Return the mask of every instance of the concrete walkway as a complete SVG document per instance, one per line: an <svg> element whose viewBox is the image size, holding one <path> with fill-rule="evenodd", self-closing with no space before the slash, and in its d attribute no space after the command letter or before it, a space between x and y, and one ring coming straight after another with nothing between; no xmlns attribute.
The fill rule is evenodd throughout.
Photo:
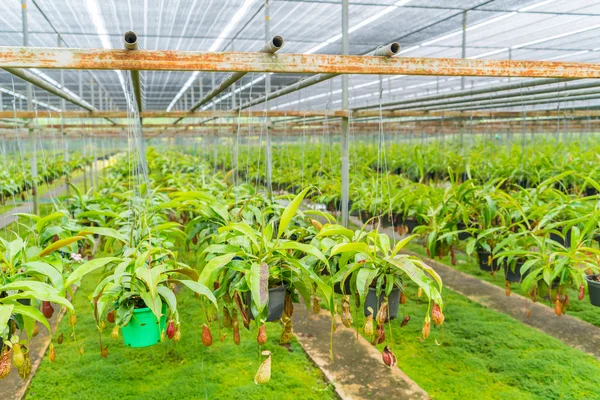
<svg viewBox="0 0 600 400"><path fill-rule="evenodd" d="M391 368L386 367L382 360L381 353L365 339L360 335L356 338L356 331L345 327L336 315L336 330L333 335L333 346L334 362L331 361L329 352L331 320L328 311L323 311L318 315L308 312L303 303L295 306L295 311L292 319L294 333L306 353L323 372L328 380L335 386L336 392L342 399L429 399L427 393L423 390L397 367Z"/></svg>
<svg viewBox="0 0 600 400"><path fill-rule="evenodd" d="M515 319L544 333L553 336L569 346L580 350L600 359L600 328L582 320L568 315L557 316L552 308L542 303L534 303L530 300L520 295L513 293L507 297L504 289L457 270L451 267L426 257L411 253L419 257L436 271L442 279L444 286L488 308L508 315ZM393 238L394 231L390 228L384 228L379 231ZM531 316L527 318L525 304L531 309ZM352 222L363 226L358 219L352 218Z"/></svg>

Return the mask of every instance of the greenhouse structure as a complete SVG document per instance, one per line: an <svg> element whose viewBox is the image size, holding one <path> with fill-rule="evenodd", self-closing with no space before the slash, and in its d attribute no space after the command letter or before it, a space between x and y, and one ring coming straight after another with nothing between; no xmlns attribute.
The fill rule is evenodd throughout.
<svg viewBox="0 0 600 400"><path fill-rule="evenodd" d="M600 0L2 0L0 8L0 399L600 399L593 382L600 374L600 90Z"/></svg>

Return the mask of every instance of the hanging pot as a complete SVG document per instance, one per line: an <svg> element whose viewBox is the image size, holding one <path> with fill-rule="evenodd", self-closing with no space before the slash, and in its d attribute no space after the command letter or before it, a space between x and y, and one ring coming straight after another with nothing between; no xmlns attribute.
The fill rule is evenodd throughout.
<svg viewBox="0 0 600 400"><path fill-rule="evenodd" d="M458 239L462 241L469 239L472 235L470 232L459 232L458 235ZM467 227L463 222L459 222L457 225L457 230L462 230L460 231L467 229Z"/></svg>
<svg viewBox="0 0 600 400"><path fill-rule="evenodd" d="M585 277L588 284L588 291L589 295L590 303L595 306L600 307L600 282L596 281L598 275L589 275Z"/></svg>
<svg viewBox="0 0 600 400"><path fill-rule="evenodd" d="M8 350L9 349L3 349L0 358L0 379L2 379L6 378L9 374L11 370L12 364L11 365L12 357L12 349Z"/></svg>
<svg viewBox="0 0 600 400"><path fill-rule="evenodd" d="M130 347L137 348L146 347L154 345L161 341L161 334L166 330L166 307L163 306L162 316L158 320L152 311L148 308L139 308L133 310L133 315L128 324L122 327L122 333L125 345Z"/></svg>
<svg viewBox="0 0 600 400"><path fill-rule="evenodd" d="M525 275L522 275L520 270L524 263L525 262L518 260L515 265L514 271L511 269L509 265L505 263L503 266L505 274L505 279L510 282L521 282L523 278L527 275L529 271L526 272Z"/></svg>
<svg viewBox="0 0 600 400"><path fill-rule="evenodd" d="M555 241L565 247L570 247L571 241L571 229L573 228L569 228L566 232L564 238L557 234L551 232L549 236L550 239Z"/></svg>
<svg viewBox="0 0 600 400"><path fill-rule="evenodd" d="M365 300L364 309L364 315L366 316L370 315L369 306L373 311L374 318L376 316L379 309L380 304L385 301L385 294L383 290L381 294L377 299L376 289L370 287ZM391 292L388 298L388 314L391 321L396 318L398 314L400 299L401 292L399 288L395 287Z"/></svg>
<svg viewBox="0 0 600 400"><path fill-rule="evenodd" d="M287 290L286 284L281 286L268 289L268 306L267 304L268 311L267 322L279 321L282 317L284 308L284 303ZM249 315L252 320L254 320L254 316L250 307L251 303L251 292L246 292L245 300L249 311Z"/></svg>
<svg viewBox="0 0 600 400"><path fill-rule="evenodd" d="M404 218L403 225L407 228L407 232L409 233L412 233L416 227L420 226L419 225L416 219L412 218L406 218L405 220Z"/></svg>
<svg viewBox="0 0 600 400"><path fill-rule="evenodd" d="M480 268L482 271L491 272L496 270L497 265L495 259L490 262L490 252L483 250L479 249L481 250L477 250L477 252L479 259L479 264Z"/></svg>
<svg viewBox="0 0 600 400"><path fill-rule="evenodd" d="M350 295L351 293L351 276L350 277L349 275L343 283L343 288L342 286L342 282L336 282L334 285L334 291L335 293L344 295L345 294Z"/></svg>

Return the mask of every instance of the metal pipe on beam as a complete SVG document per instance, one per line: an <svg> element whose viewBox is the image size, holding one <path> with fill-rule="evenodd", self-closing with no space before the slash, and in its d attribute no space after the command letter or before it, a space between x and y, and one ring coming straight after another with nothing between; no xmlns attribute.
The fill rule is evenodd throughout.
<svg viewBox="0 0 600 400"><path fill-rule="evenodd" d="M447 107L456 110L477 110L495 108L517 107L522 106L567 102L593 100L600 99L600 94L593 94L599 92L592 92L592 94L586 95L572 96L564 98L558 98L554 95L546 96L539 98L532 98L523 100L519 99L509 102L502 100L498 102L492 102L480 103L480 105L466 106L457 108L453 107Z"/></svg>
<svg viewBox="0 0 600 400"><path fill-rule="evenodd" d="M253 53L201 52L154 50L143 50L133 51L114 49L88 49L21 47L0 46L0 68L23 68L125 70L213 71L246 72L367 74L400 75L463 76L553 78L600 78L600 63L511 60L493 60L471 59L387 57L343 55L307 54L275 54Z"/></svg>
<svg viewBox="0 0 600 400"><path fill-rule="evenodd" d="M525 82L512 83L485 88L477 89L473 89L443 94L439 94L408 99L389 102L364 106L360 107L354 107L353 110L363 110L375 108L389 108L396 106L428 101L441 100L462 97L472 96L480 94L496 93L496 92L520 89L545 85L568 81L573 79L537 79Z"/></svg>
<svg viewBox="0 0 600 400"><path fill-rule="evenodd" d="M238 108L234 108L234 110L239 110L248 108L277 98L330 79L340 75L339 73L331 73L329 74L319 74L299 81L289 86L283 88L264 96L257 98L239 106ZM374 51L371 55L381 57L392 57L400 51L400 43L394 42L385 46L381 46Z"/></svg>
<svg viewBox="0 0 600 400"><path fill-rule="evenodd" d="M247 72L234 72L225 78L217 87L213 87L213 89L190 108L189 111L194 111L209 102L247 74ZM259 51L258 53L273 54L282 48L284 44L284 39L280 36L275 36L265 44ZM177 123L182 119L179 119L173 123Z"/></svg>
<svg viewBox="0 0 600 400"><path fill-rule="evenodd" d="M28 84L32 84L42 89L59 97L83 108L89 111L94 111L96 109L87 104L82 102L78 99L61 89L49 83L25 69L13 68L2 68L6 71L22 79L28 83Z"/></svg>
<svg viewBox="0 0 600 400"><path fill-rule="evenodd" d="M590 92L585 93L585 92L580 93L575 91L585 89L596 88L600 87L600 82L592 81L559 88L545 88L533 90L524 93L520 92L514 92L502 94L500 95L470 98L448 101L430 102L432 103L420 102L402 107L402 110L417 109L426 111L442 109L450 109L453 107L445 107L451 105L475 103L479 105L483 102L502 99L509 99L515 97L519 97L520 100L530 98L535 95L554 93L554 96L562 96L564 92L566 96L584 94L590 94Z"/></svg>
<svg viewBox="0 0 600 400"><path fill-rule="evenodd" d="M130 70L130 76L134 94L135 99L139 113L143 112L142 94L141 83L140 70ZM124 36L124 45L127 50L138 50L138 43L137 34L132 31L127 31Z"/></svg>

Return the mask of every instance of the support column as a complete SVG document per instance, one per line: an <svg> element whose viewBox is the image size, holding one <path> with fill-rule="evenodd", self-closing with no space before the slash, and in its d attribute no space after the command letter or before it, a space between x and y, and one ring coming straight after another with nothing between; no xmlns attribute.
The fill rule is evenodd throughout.
<svg viewBox="0 0 600 400"><path fill-rule="evenodd" d="M349 217L349 119L347 115L341 120L342 136L342 169L341 173L342 177L342 196L341 200L342 224L344 227L348 227ZM349 0L342 0L342 54L345 55L349 54ZM349 106L349 77L346 73L341 76L342 82L342 109L347 113Z"/></svg>
<svg viewBox="0 0 600 400"><path fill-rule="evenodd" d="M265 117L266 151L266 155L267 189L269 197L272 198L272 148L271 137L269 133L269 126L270 120L267 114ZM269 0L265 0L265 41L270 41L270 7ZM267 99L265 103L265 108L267 112L271 109L268 100L268 95L270 92L271 85L270 74L266 72L265 84L265 88Z"/></svg>
<svg viewBox="0 0 600 400"><path fill-rule="evenodd" d="M31 127L29 129L29 137L32 145L31 166L32 191L33 203L33 214L39 215L39 206L37 188L37 179L38 175L37 170L37 164L36 149L37 145L35 135L35 129ZM28 29L27 0L21 0L22 12L23 47L28 47ZM27 82L26 85L27 108L28 112L33 110L33 91L31 83Z"/></svg>
<svg viewBox="0 0 600 400"><path fill-rule="evenodd" d="M64 129L64 118L61 112L61 136L63 141L63 145L64 153L63 155L65 166L67 169L69 161L68 146L68 141L66 137L66 133ZM68 197L69 195L69 170L65 174L65 189ZM63 90L65 89L64 84L64 71L62 68L60 71L60 83ZM61 109L64 113L66 106L66 101L63 99L61 99ZM57 47L62 47L61 35L59 33L57 40ZM80 98L81 96L81 87L80 89Z"/></svg>
<svg viewBox="0 0 600 400"><path fill-rule="evenodd" d="M462 48L461 57L462 59L466 59L466 43L467 37L466 39L467 18L467 10L463 11L462 33ZM464 91L465 85L465 78L463 75L461 78L461 89L463 89Z"/></svg>

